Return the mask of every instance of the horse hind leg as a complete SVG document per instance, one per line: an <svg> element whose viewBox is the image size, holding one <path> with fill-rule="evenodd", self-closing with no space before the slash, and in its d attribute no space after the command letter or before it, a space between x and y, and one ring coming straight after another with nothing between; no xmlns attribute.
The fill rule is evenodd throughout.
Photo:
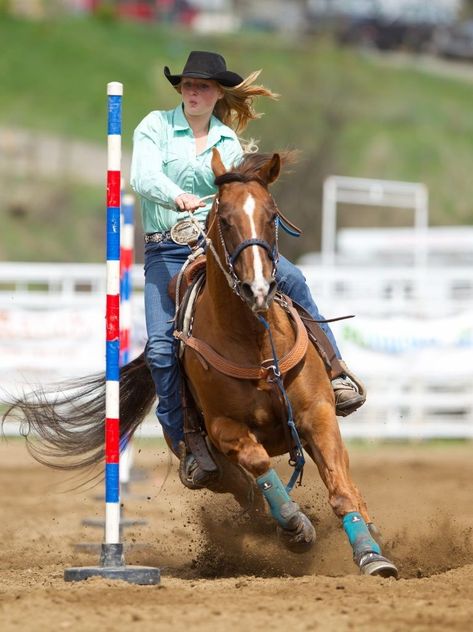
<svg viewBox="0 0 473 632"><path fill-rule="evenodd" d="M310 410L310 422L308 416L301 424L301 430L308 443L308 452L315 462L322 479L328 490L330 503L334 512L342 521L343 527L353 551L354 560L363 574L397 578L398 572L394 564L382 555L380 546L373 536L374 526L370 529L368 525L372 525L365 502L350 477L348 454L343 444L333 406L328 402L318 404Z"/></svg>
<svg viewBox="0 0 473 632"><path fill-rule="evenodd" d="M294 552L303 552L312 546L316 539L315 530L309 519L301 510L298 504L293 501L287 492L275 470L271 468L270 457L264 448L249 431L246 425L227 418L221 419L208 426L212 440L224 456L251 474L256 480L259 498L265 498L272 515L278 523L280 536L285 545Z"/></svg>
<svg viewBox="0 0 473 632"><path fill-rule="evenodd" d="M366 522L369 531L372 537L379 543L381 539L381 533L377 526L372 522L369 516L367 507L366 503L359 490L355 483L351 481L356 497L358 504L358 510L361 514ZM349 456L345 446L342 444L344 455L344 461L347 472L349 471Z"/></svg>

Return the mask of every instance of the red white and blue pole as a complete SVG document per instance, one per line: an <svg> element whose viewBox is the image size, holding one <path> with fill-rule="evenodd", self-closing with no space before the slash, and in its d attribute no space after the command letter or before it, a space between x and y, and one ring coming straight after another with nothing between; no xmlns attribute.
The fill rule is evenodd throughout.
<svg viewBox="0 0 473 632"><path fill-rule="evenodd" d="M65 569L64 574L65 581L81 581L95 576L123 580L134 584L149 585L160 584L160 569L156 567L140 566L126 566L123 551L123 545L120 541L120 489L119 472L120 450L119 392L120 364L120 231L121 185L121 131L123 84L118 82L107 83L108 111L108 155L107 178L107 230L106 249L107 257L106 284L107 288L106 307L106 355L105 426L105 541L101 547L100 566L76 567Z"/></svg>
<svg viewBox="0 0 473 632"><path fill-rule="evenodd" d="M120 218L121 196L121 130L123 83L112 82L107 85L108 105L108 159L107 182L107 238L106 243L107 263L106 275L107 279L106 318L106 400L105 423L105 544L118 544L120 540L120 502L119 465L120 443L119 400L120 356Z"/></svg>

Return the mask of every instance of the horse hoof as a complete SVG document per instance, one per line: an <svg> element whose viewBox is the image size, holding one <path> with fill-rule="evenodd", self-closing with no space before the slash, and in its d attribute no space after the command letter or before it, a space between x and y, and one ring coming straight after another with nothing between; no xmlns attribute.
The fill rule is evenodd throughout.
<svg viewBox="0 0 473 632"><path fill-rule="evenodd" d="M385 578L394 577L396 580L398 577L398 570L394 564L386 558L376 553L371 552L363 555L358 563L361 573L365 575L378 576Z"/></svg>
<svg viewBox="0 0 473 632"><path fill-rule="evenodd" d="M299 511L291 518L291 526L296 525L291 529L283 529L282 527L278 527L278 535L287 549L295 553L305 553L312 547L316 540L316 533L315 529L307 516Z"/></svg>

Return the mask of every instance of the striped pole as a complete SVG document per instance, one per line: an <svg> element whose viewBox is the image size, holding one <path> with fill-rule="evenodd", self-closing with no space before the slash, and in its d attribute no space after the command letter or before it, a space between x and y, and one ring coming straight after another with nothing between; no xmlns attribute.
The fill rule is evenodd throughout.
<svg viewBox="0 0 473 632"><path fill-rule="evenodd" d="M105 442L105 541L101 546L100 566L72 567L64 570L64 581L82 581L94 576L122 580L139 585L152 585L160 583L160 569L156 567L140 566L126 566L123 551L123 545L120 541L120 495L119 472L120 450L119 396L120 358L120 246L121 142L121 121L123 86L120 82L107 83L108 107L108 159L107 182L107 251L106 343Z"/></svg>
<svg viewBox="0 0 473 632"><path fill-rule="evenodd" d="M107 242L106 246L107 260L106 335L106 395L105 428L105 499L106 503L105 520L105 544L118 544L120 540L119 456L120 449L119 404L120 309L120 211L121 181L121 127L123 84L116 82L112 82L107 85L108 105L108 160L107 183Z"/></svg>

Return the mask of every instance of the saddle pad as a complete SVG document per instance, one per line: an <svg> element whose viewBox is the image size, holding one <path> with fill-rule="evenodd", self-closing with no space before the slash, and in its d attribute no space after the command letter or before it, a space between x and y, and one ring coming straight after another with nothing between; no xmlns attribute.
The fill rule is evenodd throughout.
<svg viewBox="0 0 473 632"><path fill-rule="evenodd" d="M206 262L206 255L201 255L188 265L183 271L182 275L179 273L172 277L168 286L168 293L171 299L176 303L177 287L177 282L181 275L179 293L181 301L184 296L186 291L198 275L199 276L205 270Z"/></svg>
<svg viewBox="0 0 473 632"><path fill-rule="evenodd" d="M177 331L180 331L188 335L190 334L195 302L205 282L205 268L202 268L199 273L192 280L183 297L177 316L175 326ZM179 358L182 358L185 346L181 340L179 343Z"/></svg>

